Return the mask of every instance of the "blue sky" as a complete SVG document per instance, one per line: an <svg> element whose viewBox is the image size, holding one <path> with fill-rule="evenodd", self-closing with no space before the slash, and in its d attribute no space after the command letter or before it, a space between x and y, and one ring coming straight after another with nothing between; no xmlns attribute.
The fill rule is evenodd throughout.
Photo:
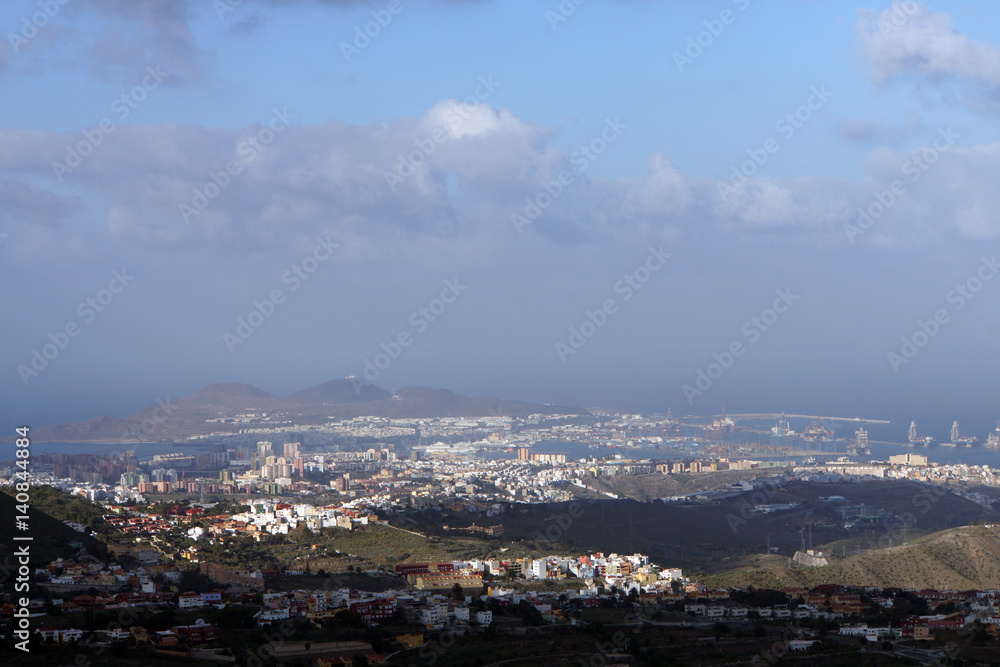
<svg viewBox="0 0 1000 667"><path fill-rule="evenodd" d="M400 333L412 340L373 380L387 389L414 384L533 400L684 413L777 410L920 420L944 434L954 417L985 428L1000 416L992 364L1000 332L1000 280L984 279L970 300L954 296L996 252L1000 47L993 40L1000 10L992 3L704 2L528 2L259 0L161 3L150 0L5 2L0 14L0 273L6 322L0 333L4 422L38 424L133 412L163 397L185 395L216 381L247 381L277 395L363 370ZM276 289L284 298L250 335L233 344L237 328ZM615 290L625 276L641 277L652 248L671 255L637 290ZM879 212L878 197L889 203L868 229L857 230L858 208ZM315 270L295 288L287 272L309 256ZM778 289L798 295L785 312L768 314ZM613 306L589 337L577 332L610 299ZM434 305L448 279L465 286L451 303ZM345 58L344 49L367 26L375 36ZM943 309L945 321L923 342L920 327ZM729 365L716 359L735 343L745 348ZM214 175L226 185L195 206ZM422 328L420 307L445 308ZM777 318L754 338L752 317ZM82 144L87 155L71 168L68 153ZM108 282L121 270L136 277L124 286ZM108 300L90 319L86 298ZM717 374L706 388L699 372Z"/></svg>

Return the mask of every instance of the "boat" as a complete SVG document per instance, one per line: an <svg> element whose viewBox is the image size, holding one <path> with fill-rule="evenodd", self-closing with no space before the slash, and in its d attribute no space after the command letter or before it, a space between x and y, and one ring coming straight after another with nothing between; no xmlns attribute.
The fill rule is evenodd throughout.
<svg viewBox="0 0 1000 667"><path fill-rule="evenodd" d="M957 420L953 422L953 424L951 431L951 446L957 446L972 447L975 442L977 442L977 438L973 436L961 436L960 434L958 421Z"/></svg>
<svg viewBox="0 0 1000 667"><path fill-rule="evenodd" d="M812 420L809 425L802 434L803 438L806 442L810 442L825 441L829 439L833 436L833 431L827 431L821 424L819 420Z"/></svg>
<svg viewBox="0 0 1000 667"><path fill-rule="evenodd" d="M788 421L782 421L771 428L772 434L777 437L792 437L797 435L795 431L790 428Z"/></svg>
<svg viewBox="0 0 1000 667"><path fill-rule="evenodd" d="M986 447L992 449L1000 449L1000 421L998 421L995 431L989 435L984 445Z"/></svg>
<svg viewBox="0 0 1000 667"><path fill-rule="evenodd" d="M929 436L922 437L918 437L915 421L911 421L911 424L909 428L909 444L912 446L918 446L929 447L935 440Z"/></svg>
<svg viewBox="0 0 1000 667"><path fill-rule="evenodd" d="M868 433L862 426L855 434L855 442L847 446L847 453L855 455L871 455L871 449L868 440Z"/></svg>

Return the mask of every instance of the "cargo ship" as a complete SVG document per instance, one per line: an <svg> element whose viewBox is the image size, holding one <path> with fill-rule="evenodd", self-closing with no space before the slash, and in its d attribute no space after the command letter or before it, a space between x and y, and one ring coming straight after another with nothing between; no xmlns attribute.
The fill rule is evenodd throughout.
<svg viewBox="0 0 1000 667"><path fill-rule="evenodd" d="M855 455L871 455L871 449L869 444L867 431L862 426L855 434L855 441L851 444L847 446L847 453Z"/></svg>

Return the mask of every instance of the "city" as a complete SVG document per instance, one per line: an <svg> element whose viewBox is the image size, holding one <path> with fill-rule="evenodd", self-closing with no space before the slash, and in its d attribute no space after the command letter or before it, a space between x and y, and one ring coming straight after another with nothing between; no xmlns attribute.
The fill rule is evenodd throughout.
<svg viewBox="0 0 1000 667"><path fill-rule="evenodd" d="M995 360L1000 330L1000 187L1000 3L890 0L639 2L603 0L4 0L0 19L0 309L0 665L115 667L228 664L237 667L479 667L1000 666L1000 398Z"/></svg>

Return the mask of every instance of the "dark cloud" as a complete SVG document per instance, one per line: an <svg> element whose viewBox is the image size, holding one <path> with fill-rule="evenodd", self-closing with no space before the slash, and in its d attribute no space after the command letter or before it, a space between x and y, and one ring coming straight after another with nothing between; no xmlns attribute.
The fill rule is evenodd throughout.
<svg viewBox="0 0 1000 667"><path fill-rule="evenodd" d="M895 145L911 138L926 129L920 115L911 110L903 122L895 124L890 124L864 119L853 119L841 118L836 125L836 130L839 137L849 142L865 146L872 146Z"/></svg>
<svg viewBox="0 0 1000 667"><path fill-rule="evenodd" d="M0 219L16 224L53 226L73 212L82 208L82 202L75 198L59 195L36 184L18 179L0 178Z"/></svg>

